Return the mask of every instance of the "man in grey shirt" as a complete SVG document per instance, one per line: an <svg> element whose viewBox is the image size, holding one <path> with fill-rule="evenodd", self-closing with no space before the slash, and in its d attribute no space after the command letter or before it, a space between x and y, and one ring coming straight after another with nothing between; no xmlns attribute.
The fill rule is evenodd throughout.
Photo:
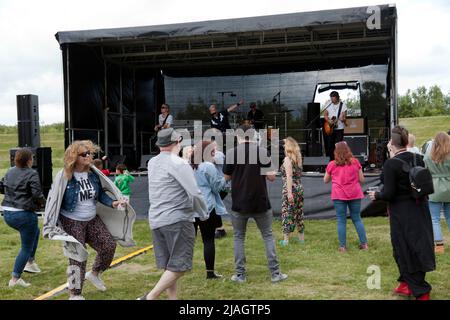
<svg viewBox="0 0 450 320"><path fill-rule="evenodd" d="M195 237L194 223L196 214L203 220L208 219L208 211L201 192L197 185L192 168L187 161L177 156L180 150L181 135L172 128L160 130L156 144L160 149L160 154L149 161L148 166L149 192L149 222L152 233L153 243L157 267L165 270L155 287L146 295L139 300L147 300L157 299L162 292L166 291L169 299L177 299L176 282L187 271L192 269L192 262Z"/></svg>

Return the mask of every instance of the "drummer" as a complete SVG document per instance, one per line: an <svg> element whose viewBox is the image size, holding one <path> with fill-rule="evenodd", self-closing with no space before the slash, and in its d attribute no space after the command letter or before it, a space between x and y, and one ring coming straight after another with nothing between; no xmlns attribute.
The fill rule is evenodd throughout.
<svg viewBox="0 0 450 320"><path fill-rule="evenodd" d="M257 109L257 107L256 103L252 102L250 105L250 110L247 115L247 120L249 120L251 125L253 125L256 130L263 129L264 127L264 113L259 109Z"/></svg>

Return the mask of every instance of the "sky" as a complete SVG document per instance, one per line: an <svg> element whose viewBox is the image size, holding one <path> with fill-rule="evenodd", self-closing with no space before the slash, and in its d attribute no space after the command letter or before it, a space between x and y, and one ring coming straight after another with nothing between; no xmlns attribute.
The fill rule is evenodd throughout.
<svg viewBox="0 0 450 320"><path fill-rule="evenodd" d="M17 123L16 94L35 94L39 96L40 125L60 122L64 121L62 58L59 46L54 36L59 31L64 31L154 25L257 16L384 4L390 3L383 2L356 0L331 1L319 0L311 1L289 0L228 0L222 1L206 0L160 0L156 1L132 0L123 1L109 0L79 0L75 1L55 0L0 0L0 124L13 125ZM450 18L450 2L443 0L420 1L416 0L399 0L395 2L398 14L398 92L403 95L407 89L415 89L419 86L439 85L445 93L450 93L450 29L448 25Z"/></svg>

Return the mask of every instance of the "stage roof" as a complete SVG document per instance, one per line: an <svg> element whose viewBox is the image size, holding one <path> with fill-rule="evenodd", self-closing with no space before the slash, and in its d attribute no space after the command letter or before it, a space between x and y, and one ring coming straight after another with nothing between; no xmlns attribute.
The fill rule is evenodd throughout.
<svg viewBox="0 0 450 320"><path fill-rule="evenodd" d="M231 66L236 70L240 69L259 68L263 65L276 71L300 70L311 70L388 63L396 40L395 29L397 15L395 5L380 5L381 21L381 28L372 30L367 27L367 19L374 13L366 7L349 8L233 19L139 27L57 32L56 37L61 46L82 45L99 49L103 58L108 62L135 68L158 68L165 71L194 73L210 70L225 70Z"/></svg>

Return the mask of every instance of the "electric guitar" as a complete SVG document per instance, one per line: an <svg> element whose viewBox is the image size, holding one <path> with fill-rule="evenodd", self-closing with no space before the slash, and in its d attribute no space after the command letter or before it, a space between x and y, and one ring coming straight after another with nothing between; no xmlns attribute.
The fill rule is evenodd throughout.
<svg viewBox="0 0 450 320"><path fill-rule="evenodd" d="M337 123L336 117L334 115L331 119L331 123L328 121L324 121L323 128L324 133L328 136L332 135L334 129Z"/></svg>
<svg viewBox="0 0 450 320"><path fill-rule="evenodd" d="M338 120L335 115L330 120L332 121L324 121L323 127L323 131L325 134L325 135L329 136L333 134L333 131L336 126L338 122ZM340 116L343 103L341 102L340 102L338 114L338 118ZM346 127L347 125L346 118L343 122ZM331 105L330 103L329 107Z"/></svg>

